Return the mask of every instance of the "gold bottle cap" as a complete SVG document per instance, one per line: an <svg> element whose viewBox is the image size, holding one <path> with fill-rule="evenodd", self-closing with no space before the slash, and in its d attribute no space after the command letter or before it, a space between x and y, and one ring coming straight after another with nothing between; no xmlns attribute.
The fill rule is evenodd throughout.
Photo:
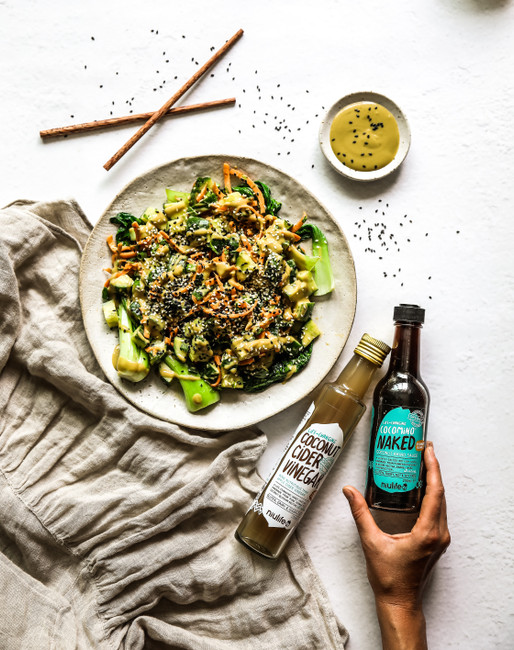
<svg viewBox="0 0 514 650"><path fill-rule="evenodd" d="M369 334L365 333L362 337L354 352L364 358L370 361L379 367L381 367L391 349L387 344L370 336Z"/></svg>

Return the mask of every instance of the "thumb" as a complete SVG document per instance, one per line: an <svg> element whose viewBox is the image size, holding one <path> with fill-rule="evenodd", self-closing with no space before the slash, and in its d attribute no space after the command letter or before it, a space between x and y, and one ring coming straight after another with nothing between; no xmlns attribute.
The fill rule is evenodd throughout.
<svg viewBox="0 0 514 650"><path fill-rule="evenodd" d="M350 507L361 541L369 540L373 534L379 533L379 529L373 518L366 502L362 494L354 486L345 486L342 491L349 503Z"/></svg>

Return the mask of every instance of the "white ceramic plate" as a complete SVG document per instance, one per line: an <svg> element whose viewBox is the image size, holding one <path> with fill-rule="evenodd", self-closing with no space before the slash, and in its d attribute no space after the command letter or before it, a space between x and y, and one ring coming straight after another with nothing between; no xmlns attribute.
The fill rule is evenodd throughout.
<svg viewBox="0 0 514 650"><path fill-rule="evenodd" d="M321 149L327 160L336 171L349 178L360 181L370 181L382 178L396 170L404 160L410 147L411 136L409 125L405 116L399 107L391 100L383 95L372 92L356 92L339 99L329 110L321 123L319 137ZM395 118L399 128L400 140L398 151L394 159L387 165L377 170L366 172L354 170L342 164L333 151L330 142L330 130L332 122L337 114L344 108L352 104L365 101L377 103L385 107Z"/></svg>
<svg viewBox="0 0 514 650"><path fill-rule="evenodd" d="M227 430L251 425L274 415L308 395L323 380L338 358L350 333L356 306L356 279L353 259L346 238L334 219L312 194L294 179L279 170L252 159L233 156L208 155L176 160L151 170L129 183L115 198L100 218L92 232L83 253L80 271L80 294L82 313L87 335L95 356L108 379L128 400L141 409L162 419L185 426L205 430ZM139 217L147 207L165 202L165 187L189 192L197 176L210 176L222 185L222 162L228 162L242 170L255 180L261 180L270 185L274 197L282 202L280 216L296 223L305 209L311 222L319 226L327 236L335 279L335 290L328 296L317 299L313 317L322 331L322 336L315 342L312 357L304 370L285 383L275 384L262 392L252 394L239 391L222 391L220 401L214 406L192 414L186 408L178 381L167 388L154 371L142 382L134 384L120 379L112 364L112 353L117 341L117 332L109 330L103 319L101 293L107 276L102 269L110 265L110 252L106 244L106 236L115 233L116 227L109 222L110 217L124 210Z"/></svg>

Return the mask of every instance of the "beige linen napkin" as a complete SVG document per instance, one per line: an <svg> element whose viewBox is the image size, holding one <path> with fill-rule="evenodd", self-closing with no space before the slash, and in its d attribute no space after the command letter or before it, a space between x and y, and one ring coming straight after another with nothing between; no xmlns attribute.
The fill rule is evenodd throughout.
<svg viewBox="0 0 514 650"><path fill-rule="evenodd" d="M194 650L243 650L251 648L305 650L343 648L348 634L334 616L324 590L304 549L294 537L279 563L264 561L237 544L232 533L261 483L255 468L266 442L264 435L250 430L209 434L185 430L146 415L124 400L104 378L92 354L83 329L78 297L78 271L81 251L91 227L75 202L17 202L0 211L0 648L4 650L172 648Z"/></svg>

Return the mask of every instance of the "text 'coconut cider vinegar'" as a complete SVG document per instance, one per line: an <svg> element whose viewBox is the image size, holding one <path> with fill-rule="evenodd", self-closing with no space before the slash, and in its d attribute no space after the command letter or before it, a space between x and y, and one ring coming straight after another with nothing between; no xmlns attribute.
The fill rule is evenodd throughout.
<svg viewBox="0 0 514 650"><path fill-rule="evenodd" d="M424 472L423 455L425 444L429 404L429 392L420 375L420 335L425 313L418 305L401 304L394 308L395 333L388 371L378 383L374 391L366 491L365 495L368 506L373 510L403 513L415 513L419 511L424 492Z"/></svg>
<svg viewBox="0 0 514 650"><path fill-rule="evenodd" d="M366 408L362 401L369 387L376 370L380 368L390 349L385 343L364 334L356 348L353 356L334 383L327 383L309 409L289 442L283 455L273 469L268 479L256 497L235 533L236 539L256 553L270 559L278 558L351 435Z"/></svg>

